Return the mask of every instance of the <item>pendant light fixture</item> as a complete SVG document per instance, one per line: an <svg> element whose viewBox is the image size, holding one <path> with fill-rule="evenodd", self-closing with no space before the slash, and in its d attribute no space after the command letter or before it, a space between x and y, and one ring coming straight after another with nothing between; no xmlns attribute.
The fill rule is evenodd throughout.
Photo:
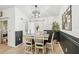
<svg viewBox="0 0 79 59"><path fill-rule="evenodd" d="M38 6L36 5L33 7L35 8L32 12L34 18L39 18L40 17L40 13L38 9Z"/></svg>

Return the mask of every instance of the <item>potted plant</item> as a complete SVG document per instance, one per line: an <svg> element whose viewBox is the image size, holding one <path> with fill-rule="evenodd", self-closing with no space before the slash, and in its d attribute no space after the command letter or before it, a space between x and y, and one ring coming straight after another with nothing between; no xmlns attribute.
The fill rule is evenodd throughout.
<svg viewBox="0 0 79 59"><path fill-rule="evenodd" d="M52 30L54 33L54 40L55 38L58 42L59 40L59 33L60 29L59 25L56 21L54 22L53 22L52 26Z"/></svg>

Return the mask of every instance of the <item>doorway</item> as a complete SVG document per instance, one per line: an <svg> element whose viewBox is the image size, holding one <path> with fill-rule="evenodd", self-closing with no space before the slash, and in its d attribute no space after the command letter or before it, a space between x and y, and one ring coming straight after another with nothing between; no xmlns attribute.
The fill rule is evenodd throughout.
<svg viewBox="0 0 79 59"><path fill-rule="evenodd" d="M6 20L2 20L4 21L0 21L0 44L6 44L7 46L8 40L8 36L7 25L8 21Z"/></svg>

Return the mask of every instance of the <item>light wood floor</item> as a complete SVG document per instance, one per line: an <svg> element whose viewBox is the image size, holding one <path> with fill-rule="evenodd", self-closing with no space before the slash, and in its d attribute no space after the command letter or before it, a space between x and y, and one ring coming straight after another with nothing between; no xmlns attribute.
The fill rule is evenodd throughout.
<svg viewBox="0 0 79 59"><path fill-rule="evenodd" d="M14 48L9 47L3 44L0 44L0 54L24 54L24 45L22 44L21 46ZM63 52L59 43L58 41L57 45L55 41L53 45L54 46L53 49L54 50L53 54L63 54Z"/></svg>
<svg viewBox="0 0 79 59"><path fill-rule="evenodd" d="M53 50L54 50L54 54L64 54L64 53L59 42L54 41Z"/></svg>

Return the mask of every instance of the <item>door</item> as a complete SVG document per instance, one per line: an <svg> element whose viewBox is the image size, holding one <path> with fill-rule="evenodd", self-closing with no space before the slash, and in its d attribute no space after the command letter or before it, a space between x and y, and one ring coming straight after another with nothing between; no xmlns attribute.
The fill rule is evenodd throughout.
<svg viewBox="0 0 79 59"><path fill-rule="evenodd" d="M8 39L7 38L7 33L8 35L7 30L7 21L5 20L6 21L2 21L2 27L1 25L2 29L2 38L1 43L6 44L7 44Z"/></svg>
<svg viewBox="0 0 79 59"><path fill-rule="evenodd" d="M7 44L8 39L7 38L7 33L8 35L7 30L7 21L6 20L4 21L0 21L0 43L3 44L3 43Z"/></svg>

